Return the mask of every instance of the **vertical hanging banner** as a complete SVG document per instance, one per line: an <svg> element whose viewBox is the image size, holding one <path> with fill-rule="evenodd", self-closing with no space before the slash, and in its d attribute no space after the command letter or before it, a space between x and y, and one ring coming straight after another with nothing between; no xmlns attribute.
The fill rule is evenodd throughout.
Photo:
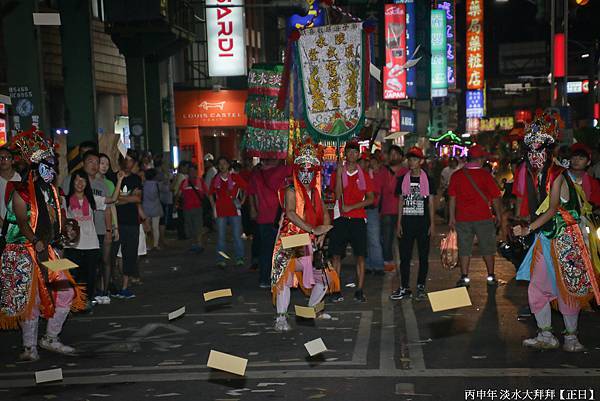
<svg viewBox="0 0 600 401"><path fill-rule="evenodd" d="M245 24L243 0L229 0L226 2L222 0L206 0L206 22L208 49L208 58L209 76L239 76L247 74L246 46L245 37Z"/></svg>
<svg viewBox="0 0 600 401"><path fill-rule="evenodd" d="M448 87L451 89L456 89L456 59L455 55L456 49L456 39L455 34L456 30L455 13L455 0L448 0L444 1L438 1L437 8L445 12L446 22L446 41L447 77Z"/></svg>
<svg viewBox="0 0 600 401"><path fill-rule="evenodd" d="M431 97L446 97L448 85L447 78L446 40L446 18L444 10L432 10L431 13Z"/></svg>
<svg viewBox="0 0 600 401"><path fill-rule="evenodd" d="M404 4L406 8L405 10L406 20L406 59L408 60L414 57L416 46L416 22L415 5L414 0L395 0L394 2L398 4ZM417 98L416 77L416 73L417 69L416 66L406 70L406 98Z"/></svg>
<svg viewBox="0 0 600 401"><path fill-rule="evenodd" d="M484 83L484 48L483 15L483 4L484 0L467 0L466 13L467 36L466 39L466 62L467 70L466 72L467 90L478 90L483 89Z"/></svg>
<svg viewBox="0 0 600 401"><path fill-rule="evenodd" d="M406 72L403 67L407 60L406 55L406 4L385 4L385 20L386 64L383 71L384 77L383 84L384 88L383 93L383 99L390 100L405 99L407 95L406 90Z"/></svg>

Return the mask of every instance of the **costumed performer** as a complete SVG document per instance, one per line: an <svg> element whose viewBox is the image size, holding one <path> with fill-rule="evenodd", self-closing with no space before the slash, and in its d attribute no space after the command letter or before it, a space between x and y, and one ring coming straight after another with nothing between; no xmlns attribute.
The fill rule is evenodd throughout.
<svg viewBox="0 0 600 401"><path fill-rule="evenodd" d="M7 225L3 230L6 234L6 245L1 257L0 278L0 329L16 329L20 324L22 332L24 352L19 356L22 361L34 361L40 358L37 350L38 340L38 316L48 319L46 334L39 342L40 347L49 351L70 355L75 354L75 349L61 343L58 337L70 310L83 310L85 306L85 294L67 271L52 271L43 266L41 262L58 259L54 248L60 239L63 228L63 218L58 190L53 183L56 177L54 147L52 143L46 140L41 132L32 129L21 133L12 139L12 146L29 166L29 171L24 180L7 189Z"/></svg>
<svg viewBox="0 0 600 401"><path fill-rule="evenodd" d="M587 304L592 297L600 298L596 275L579 225L581 213L581 207L575 185L568 172L563 168L549 169L545 180L540 180L538 186L545 187L546 198L537 210L538 217L526 227L518 226L513 228L515 235L526 235L536 231L535 239L517 273L517 280L529 280L528 295L530 309L534 313L539 330L538 336L523 341L523 346L539 349L556 349L560 345L558 339L552 334L551 313L550 303L556 301L566 327L563 349L568 352L582 352L584 348L577 338L577 329L578 317L581 306ZM542 166L548 156L548 148L555 140L557 132L557 122L550 115L544 115L535 119L526 129L525 143L528 147L529 159L534 159Z"/></svg>
<svg viewBox="0 0 600 401"><path fill-rule="evenodd" d="M292 330L286 318L290 300L290 288L299 286L306 293L310 293L309 307L315 306L321 302L329 287L339 289L339 280L332 269L316 270L313 263L314 246L322 256L322 246L327 232L331 229L330 218L322 198L322 174L321 170L322 150L308 139L305 143L298 143L294 151L293 174L293 184L279 191L279 196L283 211L274 249L271 277L272 291L277 312L275 330L280 332ZM282 247L282 238L303 233L310 233L311 245L287 249ZM328 314L320 313L317 317L324 319L331 318Z"/></svg>

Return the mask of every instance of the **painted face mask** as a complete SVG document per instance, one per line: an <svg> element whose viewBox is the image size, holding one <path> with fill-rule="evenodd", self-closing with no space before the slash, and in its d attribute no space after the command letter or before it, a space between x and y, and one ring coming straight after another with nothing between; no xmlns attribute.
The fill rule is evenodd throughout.
<svg viewBox="0 0 600 401"><path fill-rule="evenodd" d="M39 164L38 171L40 176L46 183L50 183L54 180L55 174L55 173L54 169L50 166L42 162L42 163Z"/></svg>
<svg viewBox="0 0 600 401"><path fill-rule="evenodd" d="M312 181L314 177L315 173L312 169L310 165L306 165L308 166L303 166L298 172L298 179L301 183L305 185L309 185Z"/></svg>
<svg viewBox="0 0 600 401"><path fill-rule="evenodd" d="M546 161L547 156L546 155L546 151L547 150L544 149L540 150L530 150L528 153L528 158L530 163L532 167L538 169L542 169Z"/></svg>

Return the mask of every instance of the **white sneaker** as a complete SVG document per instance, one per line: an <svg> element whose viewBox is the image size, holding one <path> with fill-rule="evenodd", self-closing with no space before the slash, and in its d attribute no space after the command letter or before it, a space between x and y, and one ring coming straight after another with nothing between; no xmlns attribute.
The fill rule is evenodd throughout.
<svg viewBox="0 0 600 401"><path fill-rule="evenodd" d="M19 361L26 362L34 362L39 360L40 359L36 345L32 347L24 347L24 351L19 356Z"/></svg>
<svg viewBox="0 0 600 401"><path fill-rule="evenodd" d="M565 335L564 340L563 350L567 352L581 352L585 350L585 348L578 340L577 336L575 335Z"/></svg>
<svg viewBox="0 0 600 401"><path fill-rule="evenodd" d="M318 314L316 318L318 320L331 320L332 318L332 316L327 313L323 312L319 314Z"/></svg>
<svg viewBox="0 0 600 401"><path fill-rule="evenodd" d="M107 305L111 303L111 300L109 296L103 296L101 297L102 299L102 304Z"/></svg>
<svg viewBox="0 0 600 401"><path fill-rule="evenodd" d="M97 304L104 304L104 297L102 296L96 296L95 295L94 300Z"/></svg>
<svg viewBox="0 0 600 401"><path fill-rule="evenodd" d="M280 316L276 318L276 321L274 327L275 331L280 332L286 332L291 330L292 329L288 322L286 317L284 316Z"/></svg>
<svg viewBox="0 0 600 401"><path fill-rule="evenodd" d="M75 355L76 351L74 348L61 343L57 336L53 338L48 336L43 336L39 343L39 346L44 349L53 352L65 355Z"/></svg>
<svg viewBox="0 0 600 401"><path fill-rule="evenodd" d="M538 349L556 349L560 346L558 339L551 333L547 331L544 331L539 333L536 337L524 340L522 344L526 347Z"/></svg>

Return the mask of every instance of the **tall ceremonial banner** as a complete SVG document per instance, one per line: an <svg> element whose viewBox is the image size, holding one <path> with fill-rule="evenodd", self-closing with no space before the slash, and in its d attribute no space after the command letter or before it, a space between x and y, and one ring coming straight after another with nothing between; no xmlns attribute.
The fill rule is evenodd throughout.
<svg viewBox="0 0 600 401"><path fill-rule="evenodd" d="M364 122L366 84L365 79L365 70L368 65L368 53L365 45L366 41L362 23L348 23L301 30L296 50L299 80L304 106L304 116L307 131L316 142L326 141L340 143L358 133L363 126Z"/></svg>
<svg viewBox="0 0 600 401"><path fill-rule="evenodd" d="M248 74L248 98L246 104L246 113L248 120L246 132L243 139L242 146L249 156L265 158L285 159L288 151L288 140L289 118L287 110L281 110L277 108L277 99L281 87L283 70L283 65L277 64L255 64Z"/></svg>
<svg viewBox="0 0 600 401"><path fill-rule="evenodd" d="M468 90L479 90L484 88L484 49L483 12L484 0L467 0L466 13L467 32L466 41L467 73L466 77Z"/></svg>

